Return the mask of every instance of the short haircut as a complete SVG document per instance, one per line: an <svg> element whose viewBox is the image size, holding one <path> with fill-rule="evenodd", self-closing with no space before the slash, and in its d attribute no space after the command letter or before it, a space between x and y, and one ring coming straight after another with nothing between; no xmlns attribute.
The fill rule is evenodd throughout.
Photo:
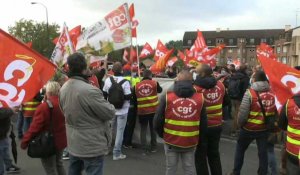
<svg viewBox="0 0 300 175"><path fill-rule="evenodd" d="M75 53L71 55L67 58L67 63L69 67L69 72L72 74L81 74L82 72L82 71L87 69L87 65L86 60L83 54L79 53Z"/></svg>
<svg viewBox="0 0 300 175"><path fill-rule="evenodd" d="M147 69L143 71L143 77L146 78L151 78L152 76L152 72L149 70Z"/></svg>
<svg viewBox="0 0 300 175"><path fill-rule="evenodd" d="M296 66L294 67L296 70L300 70L300 66Z"/></svg>
<svg viewBox="0 0 300 175"><path fill-rule="evenodd" d="M12 109L10 108L0 108L0 119L10 118L14 113Z"/></svg>
<svg viewBox="0 0 300 175"><path fill-rule="evenodd" d="M181 71L180 71L177 76L177 81L194 80L193 79L193 77L191 72L185 69Z"/></svg>
<svg viewBox="0 0 300 175"><path fill-rule="evenodd" d="M202 74L204 74L204 76L211 76L213 73L212 69L209 65L205 64L201 64L197 66L196 71L199 75Z"/></svg>
<svg viewBox="0 0 300 175"><path fill-rule="evenodd" d="M264 71L260 70L256 71L254 75L253 76L253 77L255 81L255 82L260 81L268 81L267 77Z"/></svg>
<svg viewBox="0 0 300 175"><path fill-rule="evenodd" d="M122 68L123 70L122 65L120 62L115 62L113 65L112 70L114 73L122 73Z"/></svg>
<svg viewBox="0 0 300 175"><path fill-rule="evenodd" d="M58 96L60 90L60 86L61 87L59 83L54 81L49 81L46 86L46 94L48 94L52 96Z"/></svg>

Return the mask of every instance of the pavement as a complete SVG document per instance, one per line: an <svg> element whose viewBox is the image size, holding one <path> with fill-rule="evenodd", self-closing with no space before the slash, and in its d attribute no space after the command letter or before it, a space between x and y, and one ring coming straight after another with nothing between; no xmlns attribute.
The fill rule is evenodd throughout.
<svg viewBox="0 0 300 175"><path fill-rule="evenodd" d="M143 150L139 148L123 149L123 153L127 155L127 158L123 160L113 161L112 159L112 155L105 156L104 171L104 175L120 175L118 174L127 175L164 175L165 171L165 158L164 154L163 145L160 139L158 140L158 148L156 153L149 153L145 155ZM236 138L230 137L230 128L232 121L224 121L223 128L223 133L222 138L220 144L220 150L223 173L225 175L228 173L230 173L233 167L234 155L236 143ZM33 159L27 156L26 151L19 149L20 141L17 140L18 148L18 165L21 169L21 175L45 175L42 165L39 159ZM249 146L249 147L245 155L244 165L241 174L246 175L252 175L256 173L258 166L258 162L257 149L254 143ZM275 150L278 166L279 167L280 150L277 147ZM183 171L181 167L181 163L179 163L177 175L183 174ZM68 167L68 161L64 161L64 165L67 171ZM135 138L135 142L139 141ZM137 133L135 133L136 138Z"/></svg>

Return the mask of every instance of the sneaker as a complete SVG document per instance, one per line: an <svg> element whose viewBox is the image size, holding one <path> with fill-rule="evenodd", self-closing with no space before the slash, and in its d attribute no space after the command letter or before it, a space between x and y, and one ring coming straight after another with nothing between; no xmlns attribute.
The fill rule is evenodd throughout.
<svg viewBox="0 0 300 175"><path fill-rule="evenodd" d="M122 154L118 155L120 156L113 156L113 160L121 160L126 158L126 155Z"/></svg>
<svg viewBox="0 0 300 175"><path fill-rule="evenodd" d="M156 153L157 151L157 149L155 148L151 148L150 151L152 153Z"/></svg>
<svg viewBox="0 0 300 175"><path fill-rule="evenodd" d="M7 174L19 173L20 172L20 168L14 165L12 165L12 166L6 169Z"/></svg>
<svg viewBox="0 0 300 175"><path fill-rule="evenodd" d="M64 153L62 156L62 160L69 160L70 158L69 159L69 154L68 153Z"/></svg>
<svg viewBox="0 0 300 175"><path fill-rule="evenodd" d="M132 149L134 147L131 145L124 145L122 146L126 149Z"/></svg>

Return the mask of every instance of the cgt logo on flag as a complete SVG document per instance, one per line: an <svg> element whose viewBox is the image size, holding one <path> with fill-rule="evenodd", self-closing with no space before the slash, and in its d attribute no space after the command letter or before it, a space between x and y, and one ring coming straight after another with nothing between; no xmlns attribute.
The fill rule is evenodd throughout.
<svg viewBox="0 0 300 175"><path fill-rule="evenodd" d="M7 106L18 106L23 101L26 94L26 90L22 87L31 77L33 72L33 67L36 63L36 59L33 58L25 55L21 55L17 54L16 56L15 54L15 60L9 63L4 70L4 72L3 76L4 82L0 82L0 88L1 90L6 92L4 96L3 93L0 93L0 107ZM3 104L4 101L7 104Z"/></svg>
<svg viewBox="0 0 300 175"><path fill-rule="evenodd" d="M123 25L128 23L126 15L126 11L124 6L123 5L121 6L117 9L108 14L105 18L106 21L109 25L110 30L114 30L122 26Z"/></svg>

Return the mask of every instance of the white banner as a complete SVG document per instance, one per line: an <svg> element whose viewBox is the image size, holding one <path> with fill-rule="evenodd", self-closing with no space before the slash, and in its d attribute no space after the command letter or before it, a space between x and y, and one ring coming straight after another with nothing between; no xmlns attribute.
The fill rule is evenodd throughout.
<svg viewBox="0 0 300 175"><path fill-rule="evenodd" d="M76 50L82 51L86 54L90 54L98 56L103 56L114 50L122 49L131 45L131 22L129 16L128 7L127 2L121 6L107 15L104 19L85 29L82 34L78 39L78 44L77 42Z"/></svg>

